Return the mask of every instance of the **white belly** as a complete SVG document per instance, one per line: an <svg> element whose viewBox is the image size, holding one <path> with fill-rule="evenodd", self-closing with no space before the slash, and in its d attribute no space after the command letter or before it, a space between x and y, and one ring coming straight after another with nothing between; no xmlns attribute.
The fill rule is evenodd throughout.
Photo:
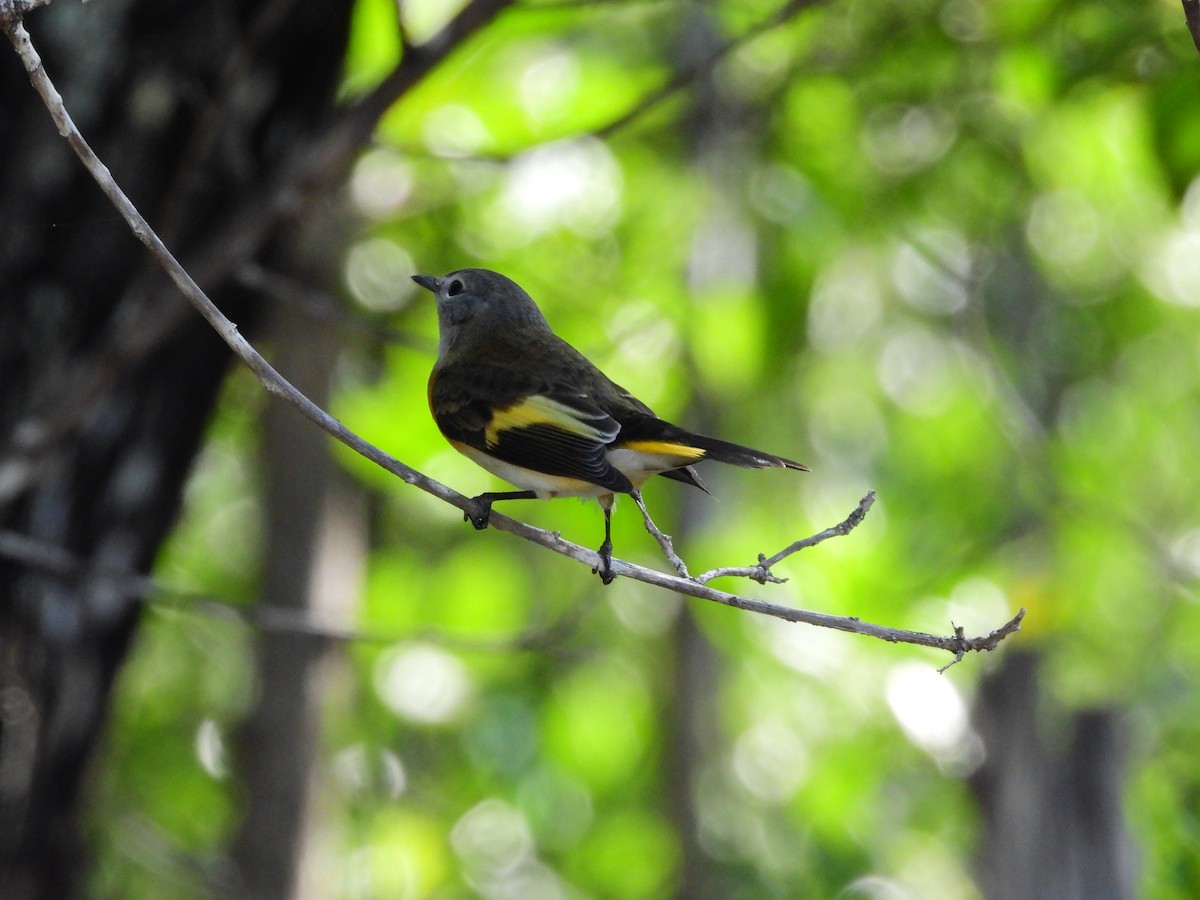
<svg viewBox="0 0 1200 900"><path fill-rule="evenodd" d="M496 459L470 446L463 445L456 448L486 470L521 489L534 491L542 500L557 497L596 497L612 493L609 489L580 479L550 475Z"/></svg>
<svg viewBox="0 0 1200 900"><path fill-rule="evenodd" d="M680 467L681 463L679 456L648 453L639 450L615 449L608 453L608 461L632 482L635 488L640 488L641 484L650 477L668 470Z"/></svg>

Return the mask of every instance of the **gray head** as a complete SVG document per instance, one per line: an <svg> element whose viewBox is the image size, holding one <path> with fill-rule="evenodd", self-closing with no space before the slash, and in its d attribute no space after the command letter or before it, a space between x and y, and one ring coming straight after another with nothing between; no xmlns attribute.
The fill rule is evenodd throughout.
<svg viewBox="0 0 1200 900"><path fill-rule="evenodd" d="M528 329L548 331L549 326L535 303L521 287L505 276L487 269L469 268L452 272L440 278L423 275L411 276L415 282L433 293L436 297L439 326L439 357L443 356L464 338L470 339L500 330L508 331Z"/></svg>

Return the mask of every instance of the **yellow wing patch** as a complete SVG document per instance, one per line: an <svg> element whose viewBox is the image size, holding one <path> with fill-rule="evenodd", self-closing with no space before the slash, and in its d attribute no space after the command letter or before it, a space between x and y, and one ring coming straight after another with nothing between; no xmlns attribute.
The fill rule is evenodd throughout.
<svg viewBox="0 0 1200 900"><path fill-rule="evenodd" d="M586 413L543 395L532 395L507 408L493 410L492 418L485 430L485 439L488 446L493 447L498 444L500 434L504 431L540 425L549 425L569 433L578 435L601 444L610 442L616 435L618 428L602 429L595 427L597 419L587 420Z"/></svg>
<svg viewBox="0 0 1200 900"><path fill-rule="evenodd" d="M653 454L676 458L690 462L698 461L705 456L705 450L667 441L643 440L635 440L621 444L622 448L640 453Z"/></svg>

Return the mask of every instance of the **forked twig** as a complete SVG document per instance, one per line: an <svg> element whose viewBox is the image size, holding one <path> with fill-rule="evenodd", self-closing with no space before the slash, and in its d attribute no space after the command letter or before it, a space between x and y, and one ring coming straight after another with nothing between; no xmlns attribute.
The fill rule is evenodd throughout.
<svg viewBox="0 0 1200 900"><path fill-rule="evenodd" d="M775 576L771 571L772 567L794 553L816 545L834 537L846 535L862 522L875 500L875 492L871 489L860 501L856 508L841 522L818 533L795 542L769 558L760 553L757 564L751 566L714 568L694 577L695 582L705 584L715 578L729 576L746 577L761 584L772 583L782 583L787 580Z"/></svg>

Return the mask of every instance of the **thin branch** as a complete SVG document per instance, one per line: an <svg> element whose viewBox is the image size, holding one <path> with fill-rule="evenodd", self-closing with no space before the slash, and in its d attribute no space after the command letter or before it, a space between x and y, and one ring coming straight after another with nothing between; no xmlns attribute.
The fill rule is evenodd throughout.
<svg viewBox="0 0 1200 900"><path fill-rule="evenodd" d="M255 51L272 40L281 26L292 12L297 0L270 0L258 10L237 41L224 58L217 74L216 82L190 130L188 141L183 149L173 182L161 206L158 232L165 242L173 243L178 237L182 225L186 222L197 193L202 190L202 175L222 137L222 124L227 122L237 102L238 88L247 82L247 76L253 65Z"/></svg>
<svg viewBox="0 0 1200 900"><path fill-rule="evenodd" d="M392 644L404 641L422 640L471 652L556 651L576 631L584 616L594 606L592 602L577 603L549 623L528 628L514 635L491 638L465 637L430 628L404 633L389 633L341 627L312 616L308 611L260 605L252 606L165 585L153 577L86 561L65 548L9 530L0 530L0 556L30 569L65 581L101 583L111 592L141 602L154 611L175 610L191 614L197 613L262 631L295 635L336 643Z"/></svg>
<svg viewBox="0 0 1200 900"><path fill-rule="evenodd" d="M199 282L216 285L249 261L281 219L297 212L317 188L348 167L362 147L369 142L379 120L400 97L407 93L452 52L511 5L514 0L472 0L430 40L410 48L388 75L373 89L335 114L325 130L310 140L290 165L283 166L281 176L263 191L250 195L227 225L216 229L208 247L187 265Z"/></svg>
<svg viewBox="0 0 1200 900"><path fill-rule="evenodd" d="M977 271L963 273L919 235L906 228L905 240L923 260L962 290L966 298L965 304L952 318L956 333L977 353L981 364L986 367L988 375L997 386L998 402L997 408L1002 417L1002 428L1006 436L1015 447L1020 439L1044 439L1046 429L1026 400L1004 366L1000 365L983 300L980 295L980 278ZM972 270L980 268L972 261Z"/></svg>
<svg viewBox="0 0 1200 900"><path fill-rule="evenodd" d="M631 495L642 513L646 529L658 542L667 560L681 577L686 578L690 577L686 564L674 551L672 538L657 528L650 515L639 490L635 491Z"/></svg>
<svg viewBox="0 0 1200 900"><path fill-rule="evenodd" d="M787 580L779 578L770 571L772 567L796 552L814 546L834 537L845 536L862 522L875 500L875 493L872 489L860 501L856 508L841 522L813 535L795 542L769 558L760 553L756 565L742 567L725 567L712 569L693 578L702 585L715 578L729 576L746 577L761 584L772 583L782 583Z"/></svg>
<svg viewBox="0 0 1200 900"><path fill-rule="evenodd" d="M435 342L407 331L387 326L364 315L348 310L329 293L317 290L298 280L272 271L256 263L248 263L234 276L237 283L258 292L273 301L300 309L314 318L332 326L343 333L363 336L375 343L402 346L433 355L437 349Z"/></svg>
<svg viewBox="0 0 1200 900"><path fill-rule="evenodd" d="M282 376L239 333L236 325L223 315L161 241L76 128L18 16L0 10L0 27L6 32L30 78L59 129L91 175L128 224L135 236L146 246L188 300L238 356L253 371L268 392L281 397L333 437L401 479L466 512L474 507L473 501L408 466L362 439L311 401ZM896 642L911 643L957 653L992 649L1005 637L1019 629L1025 610L990 635L977 638L949 637L890 628L861 621L855 617L842 617L776 605L716 590L694 581L613 559L613 572L686 595L747 611ZM594 568L602 563L597 553L562 539L559 535L494 512L489 524ZM787 548L780 558L795 550Z"/></svg>
<svg viewBox="0 0 1200 900"><path fill-rule="evenodd" d="M597 137L606 138L635 121L649 111L687 86L701 74L707 73L728 54L750 40L785 24L803 10L818 4L822 0L789 0L774 13L752 26L745 32L727 40L690 66L679 71L664 84L644 97L632 108L594 133Z"/></svg>
<svg viewBox="0 0 1200 900"><path fill-rule="evenodd" d="M762 584L772 583L781 584L788 580L772 574L771 568L789 556L803 549L814 546L832 537L845 536L862 522L875 500L876 493L872 490L865 495L854 510L841 522L809 537L796 541L770 558L760 553L756 564L749 566L735 566L714 568L696 576L690 576L686 564L674 550L672 538L660 530L653 521L639 491L631 494L642 513L646 530L656 539L667 560L681 577L690 579L699 584L705 584L718 577L745 577Z"/></svg>
<svg viewBox="0 0 1200 900"><path fill-rule="evenodd" d="M1187 26L1198 51L1200 51L1200 0L1182 0Z"/></svg>
<svg viewBox="0 0 1200 900"><path fill-rule="evenodd" d="M948 663L938 669L938 674L943 674L951 667L961 662L965 655L965 651L960 649L955 654L953 659ZM964 637L964 628L951 622L954 631L955 637L961 639Z"/></svg>
<svg viewBox="0 0 1200 900"><path fill-rule="evenodd" d="M28 487L52 458L49 451L92 413L122 373L157 347L184 318L188 306L173 301L150 308L124 303L118 307L107 335L101 340L99 349L82 362L57 373L49 389L39 384L32 411L17 423L8 442L0 447L0 508Z"/></svg>
<svg viewBox="0 0 1200 900"><path fill-rule="evenodd" d="M533 629L513 637L485 640L456 637L430 629L402 635L348 629L321 622L304 613L248 607L163 586L151 577L86 563L65 549L10 531L0 531L0 556L60 578L74 580L91 579L102 580L113 590L159 607L174 606L261 629L341 642L392 643L403 640L428 639L476 651L545 649L571 633L587 608L579 608L547 626ZM968 639L958 625L953 636L941 636L874 625L853 617L841 617L786 607L720 592L686 579L614 559L614 572L679 593L776 618L868 636L895 643L909 643L950 652L958 662L967 652L993 651L1003 639L1019 630L1025 609L990 634ZM560 536L493 512L492 525L567 555L591 567L600 562L597 553L562 540Z"/></svg>
<svg viewBox="0 0 1200 900"><path fill-rule="evenodd" d="M613 120L589 130L570 132L544 138L532 145L494 152L479 152L455 156L455 162L489 163L504 163L539 146L551 143L578 140L588 137L606 139L628 126L661 103L688 87L699 77L706 74L725 57L753 39L788 22L804 9L818 5L822 0L791 0L773 13L716 47L694 63L678 71L662 85L650 91ZM522 3L520 9L526 11L609 8L617 6L669 2L674 0L560 0L542 3ZM372 140L376 146L386 147L410 157L424 158L436 155L419 146L376 135Z"/></svg>

